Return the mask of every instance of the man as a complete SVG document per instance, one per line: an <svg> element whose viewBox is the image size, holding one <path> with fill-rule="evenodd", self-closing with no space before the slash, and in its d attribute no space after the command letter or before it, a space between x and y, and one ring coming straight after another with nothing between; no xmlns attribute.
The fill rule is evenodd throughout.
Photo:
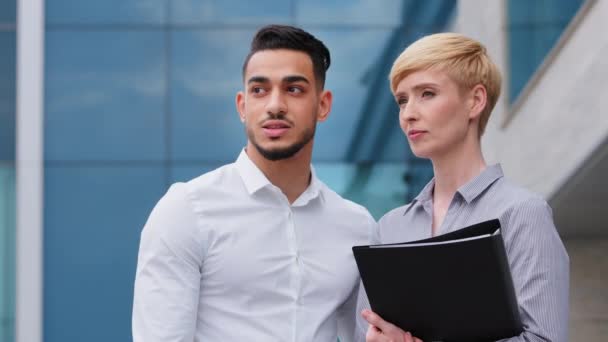
<svg viewBox="0 0 608 342"><path fill-rule="evenodd" d="M325 73L330 64L330 54L323 43L305 31L293 27L272 25L260 29L255 36L243 67L244 90L236 95L236 106L241 120L245 125L248 143L235 162L187 182L173 185L153 210L142 232L135 286L133 317L133 341L337 341L351 341L354 329L356 296L359 280L351 249L352 245L369 243L375 221L364 208L341 198L318 179L310 165L316 124L328 118L332 102L332 93L324 89Z"/></svg>
<svg viewBox="0 0 608 342"><path fill-rule="evenodd" d="M482 152L480 140L500 92L501 75L498 69L487 54L485 47L473 39L454 33L442 33L424 37L407 47L394 63L390 75L391 90L400 109L399 122L414 155L430 159L433 165L434 178L410 204L392 210L379 221L378 230L380 241L384 243L411 241L443 234L490 219L499 218L524 330L520 335L504 340L509 342L528 341L545 341L560 342L568 340L569 258L554 225L550 207L541 197L512 183L504 177L500 165L486 165ZM399 328L370 311L363 291L358 304L362 315L358 325L358 338L371 342L390 341L420 341L417 337ZM451 284L432 284L440 291ZM412 275L411 282L425 282ZM476 322L461 322L474 328ZM408 270L391 270L407 274Z"/></svg>

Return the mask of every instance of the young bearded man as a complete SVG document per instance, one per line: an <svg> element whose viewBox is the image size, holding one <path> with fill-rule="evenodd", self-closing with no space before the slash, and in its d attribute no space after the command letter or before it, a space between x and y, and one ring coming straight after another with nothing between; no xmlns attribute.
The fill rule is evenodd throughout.
<svg viewBox="0 0 608 342"><path fill-rule="evenodd" d="M325 73L330 64L330 53L323 43L305 31L294 27L273 25L262 28L255 36L243 67L244 90L236 94L236 108L247 132L248 143L235 162L187 182L173 185L153 210L142 232L136 277L133 314L133 337L135 342L176 341L337 341L351 341L355 322L355 308L359 277L351 250L352 245L369 243L375 227L375 221L364 208L340 197L317 178L311 166L311 160L316 124L327 119L332 105L332 93L324 89Z"/></svg>

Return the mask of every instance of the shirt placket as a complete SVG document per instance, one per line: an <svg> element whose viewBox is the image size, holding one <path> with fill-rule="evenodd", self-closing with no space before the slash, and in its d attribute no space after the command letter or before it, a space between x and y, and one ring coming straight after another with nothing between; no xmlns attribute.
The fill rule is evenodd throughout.
<svg viewBox="0 0 608 342"><path fill-rule="evenodd" d="M446 216L443 221L438 232L438 235L444 234L449 232L449 227L451 227L458 217L462 211L462 207L464 203L464 201L457 192L449 207Z"/></svg>
<svg viewBox="0 0 608 342"><path fill-rule="evenodd" d="M289 250L292 257L292 263L290 267L291 278L292 280L291 285L292 292L294 309L293 307L292 328L292 340L296 342L297 334L297 325L298 319L297 314L300 303L301 283L301 263L299 250L297 240L295 217L294 209L287 203L288 209L287 211L288 215L286 231L288 242Z"/></svg>

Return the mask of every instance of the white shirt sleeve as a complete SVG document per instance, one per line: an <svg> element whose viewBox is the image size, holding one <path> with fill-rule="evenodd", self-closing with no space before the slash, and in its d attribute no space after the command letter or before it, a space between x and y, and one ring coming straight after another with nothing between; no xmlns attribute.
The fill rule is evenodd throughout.
<svg viewBox="0 0 608 342"><path fill-rule="evenodd" d="M359 287L360 286L356 285L346 301L344 303L338 310L338 336L340 342L350 342L354 341L355 323L355 313L357 302L357 296L359 291Z"/></svg>
<svg viewBox="0 0 608 342"><path fill-rule="evenodd" d="M354 296L355 304L351 314L354 323L353 326L353 335L350 341L357 342L364 342L368 327L368 323L360 314L363 309L370 309L370 307L364 287L361 281L357 287L356 285ZM368 244L377 244L381 243L379 225L371 218L370 240Z"/></svg>
<svg viewBox="0 0 608 342"><path fill-rule="evenodd" d="M134 342L192 342L196 331L196 327L202 262L206 248L196 217L189 202L186 184L176 184L170 188L166 195L161 199L152 212L142 232L141 237L134 291L132 330Z"/></svg>

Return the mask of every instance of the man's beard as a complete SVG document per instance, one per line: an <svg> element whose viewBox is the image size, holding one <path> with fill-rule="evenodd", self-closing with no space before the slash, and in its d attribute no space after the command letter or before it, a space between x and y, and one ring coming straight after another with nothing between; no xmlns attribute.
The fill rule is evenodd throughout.
<svg viewBox="0 0 608 342"><path fill-rule="evenodd" d="M253 130L247 127L247 133L249 140L259 153L266 159L272 161L276 161L290 158L296 154L314 138L316 127L316 122L314 122L312 128L308 128L303 131L299 139L294 143L287 147L266 149L259 144L258 143L255 137Z"/></svg>

